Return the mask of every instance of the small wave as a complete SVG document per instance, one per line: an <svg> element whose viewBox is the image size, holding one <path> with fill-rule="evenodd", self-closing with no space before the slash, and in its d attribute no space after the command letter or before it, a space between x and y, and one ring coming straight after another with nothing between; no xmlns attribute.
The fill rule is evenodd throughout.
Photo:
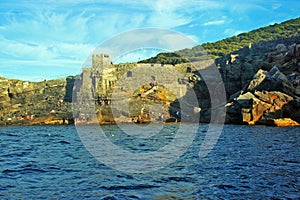
<svg viewBox="0 0 300 200"><path fill-rule="evenodd" d="M23 166L17 169L5 169L1 172L4 174L17 173L25 174L26 173L41 172L48 172L47 170L41 169L35 166L31 165L25 165L27 166Z"/></svg>
<svg viewBox="0 0 300 200"><path fill-rule="evenodd" d="M19 170L16 170L6 169L1 172L4 174L10 173L19 172Z"/></svg>
<svg viewBox="0 0 300 200"><path fill-rule="evenodd" d="M60 142L59 140L59 143L64 144L71 144L69 142L61 140Z"/></svg>
<svg viewBox="0 0 300 200"><path fill-rule="evenodd" d="M21 151L23 152L18 152L2 155L1 156L2 158L6 158L9 157L7 158L18 157L23 157L31 153L28 151Z"/></svg>
<svg viewBox="0 0 300 200"><path fill-rule="evenodd" d="M163 181L167 182L171 181L182 182L191 182L195 181L191 178L183 177L167 177L169 178L164 178Z"/></svg>
<svg viewBox="0 0 300 200"><path fill-rule="evenodd" d="M12 133L8 133L4 135L14 137L18 136L18 134Z"/></svg>
<svg viewBox="0 0 300 200"><path fill-rule="evenodd" d="M24 173L30 171L42 172L46 172L46 171L38 169L34 169L27 168L23 169L6 169L2 171L3 174L18 173Z"/></svg>
<svg viewBox="0 0 300 200"><path fill-rule="evenodd" d="M133 176L125 174L123 175L117 175L118 178L123 178L130 179L134 179Z"/></svg>
<svg viewBox="0 0 300 200"><path fill-rule="evenodd" d="M222 184L217 186L219 187L218 188L226 190L229 189L235 189L236 187L232 185Z"/></svg>
<svg viewBox="0 0 300 200"><path fill-rule="evenodd" d="M119 199L114 196L106 196L100 199L103 200L117 200Z"/></svg>
<svg viewBox="0 0 300 200"><path fill-rule="evenodd" d="M101 198L101 200L120 200L118 199L123 200L129 200L140 199L140 198L134 195L130 195L116 194L117 195L112 195L106 196Z"/></svg>
<svg viewBox="0 0 300 200"><path fill-rule="evenodd" d="M113 186L101 186L101 188L108 190L136 190L143 189L156 188L160 186L148 185L140 184L142 185L127 185L123 186L125 185Z"/></svg>
<svg viewBox="0 0 300 200"><path fill-rule="evenodd" d="M283 160L283 162L288 163L298 164L299 162L295 160Z"/></svg>

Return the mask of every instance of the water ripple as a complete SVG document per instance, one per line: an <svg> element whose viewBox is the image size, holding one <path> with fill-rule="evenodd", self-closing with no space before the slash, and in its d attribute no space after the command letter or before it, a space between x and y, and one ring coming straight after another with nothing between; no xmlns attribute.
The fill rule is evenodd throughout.
<svg viewBox="0 0 300 200"><path fill-rule="evenodd" d="M126 199L276 199L300 199L300 142L299 127L285 127L279 128L259 126L242 126L226 125L216 146L207 157L199 159L198 155L200 146L208 129L207 125L201 124L192 145L177 161L162 169L146 174L127 174L116 171L97 161L84 147L73 126L64 126L0 127L0 199ZM135 152L145 152L154 151L167 144L172 140L177 129L177 125L167 125L161 133L148 139L134 138L123 133L115 126L104 126L108 136L114 135L111 141L127 150Z"/></svg>

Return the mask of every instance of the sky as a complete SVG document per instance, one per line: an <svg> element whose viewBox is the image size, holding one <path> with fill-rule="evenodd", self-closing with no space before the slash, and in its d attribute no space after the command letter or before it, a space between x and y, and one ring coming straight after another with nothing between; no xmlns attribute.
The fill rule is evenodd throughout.
<svg viewBox="0 0 300 200"><path fill-rule="evenodd" d="M0 0L0 76L10 78L35 81L58 78L78 74L84 63L96 47L113 37L128 31L149 27L166 29L179 32L199 44L207 42L212 42L265 26L295 18L300 16L300 4L298 0L249 0L245 1L237 0L151 0L130 1L116 0L46 0ZM137 55L136 51L132 54L124 55L118 62L131 62L158 54L160 50L153 49L148 51L142 51L141 55Z"/></svg>

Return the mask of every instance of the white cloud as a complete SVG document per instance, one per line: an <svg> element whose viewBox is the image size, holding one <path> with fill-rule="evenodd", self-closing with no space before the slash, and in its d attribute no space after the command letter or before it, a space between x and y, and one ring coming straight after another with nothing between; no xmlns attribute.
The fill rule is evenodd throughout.
<svg viewBox="0 0 300 200"><path fill-rule="evenodd" d="M116 63L133 62L135 62L146 59L152 57L156 55L163 50L159 49L151 48L141 48L143 49L138 49L124 54L118 57L117 60L113 61Z"/></svg>
<svg viewBox="0 0 300 200"><path fill-rule="evenodd" d="M147 22L149 26L158 27L170 28L177 27L182 25L186 25L193 21L195 13L199 15L203 12L207 12L208 10L215 9L220 7L222 3L214 1L198 0L199 1L179 0L175 2L172 0L163 0L159 1L153 1L146 2L151 9L152 13L149 17Z"/></svg>
<svg viewBox="0 0 300 200"><path fill-rule="evenodd" d="M284 8L285 4L279 5L276 0L269 4L256 0L252 2L241 2L237 0L230 1L204 0L162 0L152 1L144 0L138 1L104 0L100 1L90 0L48 0L50 2L29 0L22 3L16 0L0 1L0 43L1 47L0 58L2 65L8 65L16 70L18 66L25 66L32 72L42 65L44 70L49 69L53 66L57 68L61 66L59 73L73 69L78 69L95 47L112 37L124 32L138 28L153 27L159 27L163 29L171 29L183 32L198 43L200 38L202 42L212 41L241 33L245 26L239 27L245 21L250 22L256 16L256 12L271 13L272 9L276 9L280 6ZM141 38L126 38L131 41L136 42L149 39L146 32ZM5 72L0 68L0 76ZM234 23L228 19L236 19Z"/></svg>
<svg viewBox="0 0 300 200"><path fill-rule="evenodd" d="M192 40L197 44L199 44L200 41L198 36L190 34L185 36L189 38ZM185 48L186 48L186 47L185 46Z"/></svg>
<svg viewBox="0 0 300 200"><path fill-rule="evenodd" d="M275 10L281 7L281 4L277 3L273 3L275 4L272 4L272 9Z"/></svg>
<svg viewBox="0 0 300 200"><path fill-rule="evenodd" d="M203 23L203 26L216 25L221 25L225 23L225 20L213 20L215 21L210 21Z"/></svg>
<svg viewBox="0 0 300 200"><path fill-rule="evenodd" d="M78 60L92 51L93 46L86 44L77 43L55 42L54 41L41 43L17 41L5 39L2 35L0 38L0 45L4 47L0 49L0 53L3 55L10 56L14 58L14 60L22 59L26 58L26 60L40 60L43 62L51 62L51 60L60 57L65 57L69 59L73 58Z"/></svg>
<svg viewBox="0 0 300 200"><path fill-rule="evenodd" d="M246 31L239 30L228 28L226 29L225 29L224 33L227 37L234 36L235 36L244 32Z"/></svg>
<svg viewBox="0 0 300 200"><path fill-rule="evenodd" d="M237 2L233 2L229 8L231 12L234 12L238 14L242 14L252 12L268 12L269 10L263 6L261 5L263 1L260 1L256 0L256 2L252 2L248 1L243 3Z"/></svg>
<svg viewBox="0 0 300 200"><path fill-rule="evenodd" d="M183 1L177 1L179 2L175 3L169 0L165 1L158 1L154 2L151 6L152 13L149 18L147 22L149 26L160 27L169 28L180 25L189 23L191 20L188 15L184 15L180 10L182 2Z"/></svg>
<svg viewBox="0 0 300 200"><path fill-rule="evenodd" d="M164 29L156 28L149 28L145 29L139 29L123 33L106 41L100 46L96 49L95 54L105 52L109 54L112 60L118 59L118 56L136 49L143 48L149 48L160 49L168 51L174 51L179 50L185 48L190 48L196 45L194 41L187 37L177 32Z"/></svg>

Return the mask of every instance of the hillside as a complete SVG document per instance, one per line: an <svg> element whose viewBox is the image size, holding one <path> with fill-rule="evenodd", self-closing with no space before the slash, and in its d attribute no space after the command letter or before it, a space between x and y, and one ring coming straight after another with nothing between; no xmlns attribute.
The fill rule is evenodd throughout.
<svg viewBox="0 0 300 200"><path fill-rule="evenodd" d="M203 47L210 57L214 59L224 56L234 51L236 51L250 44L257 43L264 41L275 40L281 38L285 38L300 35L300 18L296 18L277 24L272 25L254 30L249 32L240 34L236 36L230 37L216 42L210 43L205 43L201 45L196 46L191 49L186 49L182 50L172 53L161 53L154 57L141 61L141 63L157 63L172 64L176 64L189 61L191 62L198 61L202 58L204 58L200 56L203 54Z"/></svg>

